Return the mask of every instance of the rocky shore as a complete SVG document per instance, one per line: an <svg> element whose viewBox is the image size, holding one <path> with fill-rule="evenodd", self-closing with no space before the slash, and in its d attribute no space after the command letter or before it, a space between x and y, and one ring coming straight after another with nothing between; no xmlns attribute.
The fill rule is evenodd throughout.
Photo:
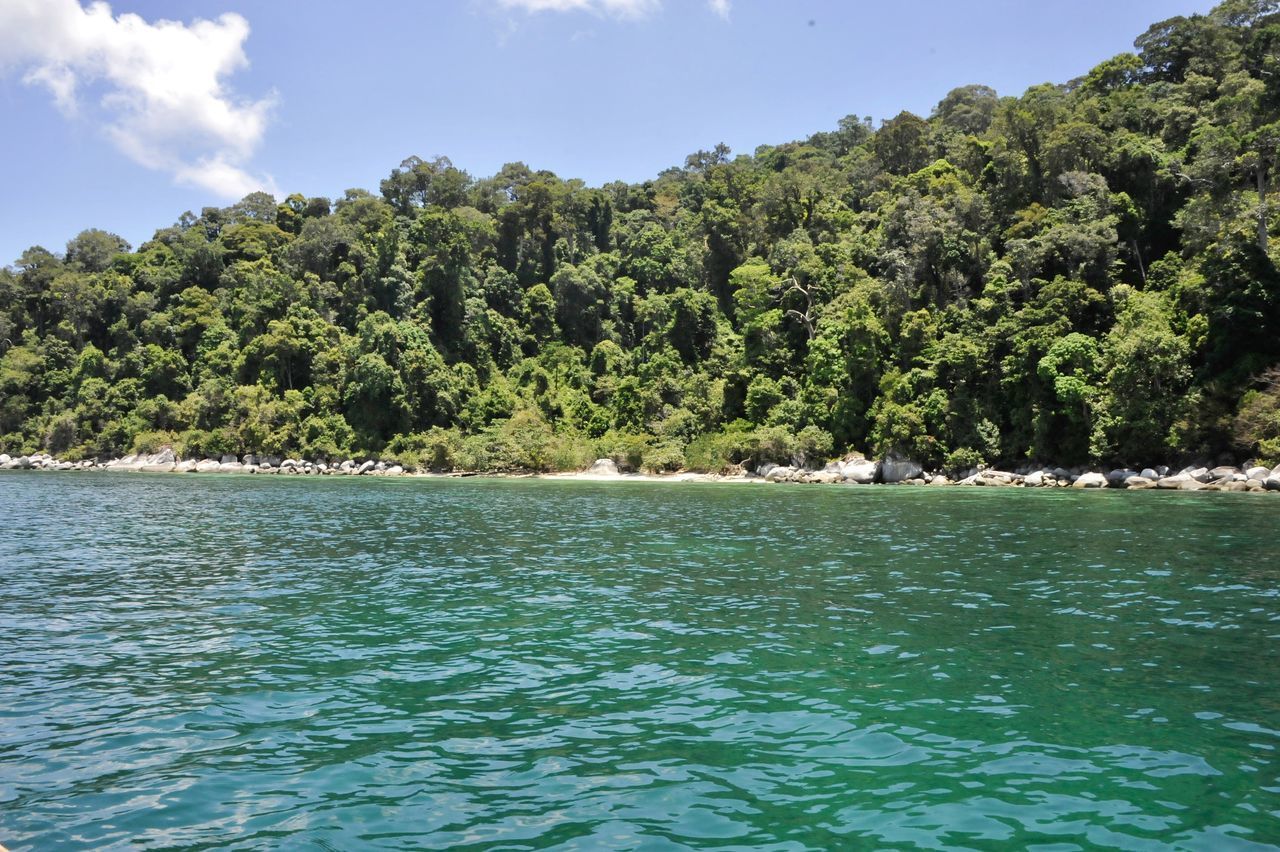
<svg viewBox="0 0 1280 852"><path fill-rule="evenodd" d="M584 472L543 474L503 474L463 471L442 473L410 470L400 465L372 459L329 462L253 455L200 459L178 459L170 448L156 453L129 456L107 461L62 461L47 454L13 457L0 452L0 470L91 471L327 476L435 476L458 477L496 475L545 476L555 478L602 480L709 481L748 481L768 483L1002 487L1257 492L1280 492L1280 467L1189 466L1175 472L1166 467L1103 470L1027 467L1012 471L976 468L956 477L927 471L917 462L892 456L877 460L853 456L828 463L822 469L768 464L724 474L681 473L646 475L623 472L611 459L600 459Z"/></svg>

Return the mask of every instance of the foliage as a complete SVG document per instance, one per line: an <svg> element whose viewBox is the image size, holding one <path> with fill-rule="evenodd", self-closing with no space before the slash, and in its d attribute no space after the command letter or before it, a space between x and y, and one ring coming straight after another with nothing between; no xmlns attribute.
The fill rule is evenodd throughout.
<svg viewBox="0 0 1280 852"><path fill-rule="evenodd" d="M832 131L735 157L721 144L641 184L592 187L517 163L477 180L445 159L406 158L373 193L351 189L338 199L252 195L231 207L188 214L135 249L105 230L82 231L59 254L34 246L0 273L0 450L87 458L172 446L184 456L250 452L332 459L369 454L425 469L544 470L584 467L600 456L634 470L723 469L766 462L816 464L847 451L898 452L947 470L1021 461L1155 463L1187 456L1280 459L1280 276L1274 244L1276 167L1280 164L1280 18L1274 3L1230 0L1210 13L1157 22L1126 52L1065 85L1042 84L1012 98L975 84L954 89L926 118L904 112L880 125L849 115Z"/></svg>

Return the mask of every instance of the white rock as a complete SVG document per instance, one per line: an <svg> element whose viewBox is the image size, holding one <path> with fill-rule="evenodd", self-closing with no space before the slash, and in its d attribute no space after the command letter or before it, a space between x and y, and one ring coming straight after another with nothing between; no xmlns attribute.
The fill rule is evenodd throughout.
<svg viewBox="0 0 1280 852"><path fill-rule="evenodd" d="M225 454L221 456L220 463L223 464L238 464L239 460L237 456L230 454Z"/></svg>
<svg viewBox="0 0 1280 852"><path fill-rule="evenodd" d="M1156 470L1151 468L1144 468L1139 475L1143 478L1153 481L1157 481L1160 477Z"/></svg>
<svg viewBox="0 0 1280 852"><path fill-rule="evenodd" d="M1030 487L1040 487L1044 485L1045 472L1041 470L1036 470L1026 475L1023 481L1025 486Z"/></svg>
<svg viewBox="0 0 1280 852"><path fill-rule="evenodd" d="M794 468L787 466L782 466L772 465L765 476L766 481L773 482L783 482L788 481L796 472Z"/></svg>
<svg viewBox="0 0 1280 852"><path fill-rule="evenodd" d="M1264 481L1271 473L1268 469L1260 466L1256 466L1250 468L1245 471L1246 479L1254 479Z"/></svg>
<svg viewBox="0 0 1280 852"><path fill-rule="evenodd" d="M846 481L862 484L874 483L881 466L878 461L863 459L853 459L841 463L841 473Z"/></svg>
<svg viewBox="0 0 1280 852"><path fill-rule="evenodd" d="M619 475L619 471L615 462L609 458L599 458L588 468L587 473L594 475L603 475L614 476Z"/></svg>
<svg viewBox="0 0 1280 852"><path fill-rule="evenodd" d="M1072 487L1077 489L1094 488L1104 488L1108 484L1107 479L1103 474L1094 472L1082 473L1072 484Z"/></svg>
<svg viewBox="0 0 1280 852"><path fill-rule="evenodd" d="M356 470L357 475L364 475L374 470L376 466L375 462L371 460L365 460Z"/></svg>
<svg viewBox="0 0 1280 852"><path fill-rule="evenodd" d="M196 472L204 473L213 472L217 472L221 462L211 459L206 459L197 463L195 468Z"/></svg>

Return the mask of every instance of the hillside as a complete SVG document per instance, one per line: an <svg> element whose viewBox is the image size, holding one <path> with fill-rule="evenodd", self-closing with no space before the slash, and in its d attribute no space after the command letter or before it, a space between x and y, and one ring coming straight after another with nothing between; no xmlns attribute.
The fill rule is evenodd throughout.
<svg viewBox="0 0 1280 852"><path fill-rule="evenodd" d="M172 447L182 456L260 453L323 458L369 455L435 469L573 469L604 455L646 470L719 469L741 461L813 460L852 451L900 453L939 468L1021 462L1147 464L1195 459L1280 462L1280 283L1274 179L1280 154L1280 15L1273 0L1231 0L1208 14L1156 23L1125 53L1064 84L1043 84L1011 98L974 84L952 90L927 118L904 112L880 125L849 115L834 130L738 156L719 145L641 184L592 187L517 163L477 180L442 158L405 160L374 192L350 189L337 199L252 195L231 207L186 214L135 250L104 229L81 232L60 255L35 246L0 274L0 452L48 452L71 460Z"/></svg>

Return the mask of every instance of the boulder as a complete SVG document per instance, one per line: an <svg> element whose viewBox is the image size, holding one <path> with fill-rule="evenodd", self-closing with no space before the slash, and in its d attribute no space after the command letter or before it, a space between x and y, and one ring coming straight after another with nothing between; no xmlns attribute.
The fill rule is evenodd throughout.
<svg viewBox="0 0 1280 852"><path fill-rule="evenodd" d="M387 468L386 462L381 461L377 461L374 466L374 472L384 472Z"/></svg>
<svg viewBox="0 0 1280 852"><path fill-rule="evenodd" d="M1129 478L1125 483L1125 487L1131 490L1139 490L1155 488L1157 483L1146 477L1138 475Z"/></svg>
<svg viewBox="0 0 1280 852"><path fill-rule="evenodd" d="M224 461L218 465L217 472L222 473L244 473L246 468L237 461L229 462Z"/></svg>
<svg viewBox="0 0 1280 852"><path fill-rule="evenodd" d="M1136 471L1125 469L1115 469L1106 474L1106 478L1107 482L1110 487L1125 487L1126 480L1130 478L1138 475Z"/></svg>
<svg viewBox="0 0 1280 852"><path fill-rule="evenodd" d="M374 470L376 463L371 460L367 460L358 466L355 472L358 475L364 475Z"/></svg>
<svg viewBox="0 0 1280 852"><path fill-rule="evenodd" d="M1238 468L1231 466L1219 466L1210 470L1209 474L1212 480L1219 480L1226 479L1230 480L1235 474L1239 472Z"/></svg>
<svg viewBox="0 0 1280 852"><path fill-rule="evenodd" d="M1071 476L1070 471L1060 467L1052 469L1052 474L1056 480L1068 480Z"/></svg>
<svg viewBox="0 0 1280 852"><path fill-rule="evenodd" d="M197 463L195 468L196 472L202 473L217 472L221 462L211 459L206 459Z"/></svg>
<svg viewBox="0 0 1280 852"><path fill-rule="evenodd" d="M1270 491L1280 491L1280 473L1273 472L1264 482L1264 487Z"/></svg>
<svg viewBox="0 0 1280 852"><path fill-rule="evenodd" d="M587 473L594 475L616 476L620 474L615 462L609 458L599 458L588 469Z"/></svg>
<svg viewBox="0 0 1280 852"><path fill-rule="evenodd" d="M975 485L992 487L1009 486L1015 485L1021 478L1014 474L1006 472L994 470L987 470L977 473L974 483Z"/></svg>
<svg viewBox="0 0 1280 852"><path fill-rule="evenodd" d="M1163 477L1156 482L1157 488L1165 490L1178 490L1184 482L1195 481L1185 474L1179 474L1177 475Z"/></svg>
<svg viewBox="0 0 1280 852"><path fill-rule="evenodd" d="M1094 472L1082 473L1072 484L1072 487L1077 489L1096 488L1101 488L1106 487L1108 483L1107 479L1103 474Z"/></svg>
<svg viewBox="0 0 1280 852"><path fill-rule="evenodd" d="M880 462L879 478L884 483L896 483L919 477L923 471L922 465L917 462L891 454Z"/></svg>
<svg viewBox="0 0 1280 852"><path fill-rule="evenodd" d="M140 466L139 469L141 472L156 473L163 473L174 472L176 465L173 461L166 463L147 463Z"/></svg>
<svg viewBox="0 0 1280 852"><path fill-rule="evenodd" d="M1203 490L1208 486L1196 479L1191 478L1181 482L1178 487L1178 490L1183 491L1196 491Z"/></svg>
<svg viewBox="0 0 1280 852"><path fill-rule="evenodd" d="M195 471L198 463L194 460L185 460L176 464L174 470L175 472L186 473Z"/></svg>
<svg viewBox="0 0 1280 852"><path fill-rule="evenodd" d="M405 473L403 466L399 465L393 465L388 467L385 474L394 476L397 475L401 475Z"/></svg>
<svg viewBox="0 0 1280 852"><path fill-rule="evenodd" d="M238 464L239 460L237 456L230 454L225 454L221 456L220 463L223 464Z"/></svg>
<svg viewBox="0 0 1280 852"><path fill-rule="evenodd" d="M1254 479L1264 482L1271 472L1266 468L1258 466L1254 466L1245 471L1246 476L1246 480Z"/></svg>
<svg viewBox="0 0 1280 852"><path fill-rule="evenodd" d="M796 470L788 466L782 466L772 465L764 476L767 482L783 482L790 481L792 477L796 474Z"/></svg>
<svg viewBox="0 0 1280 852"><path fill-rule="evenodd" d="M1248 490L1247 482L1233 480L1226 486L1225 490L1233 492L1244 492Z"/></svg>
<svg viewBox="0 0 1280 852"><path fill-rule="evenodd" d="M1023 480L1024 487L1042 487L1045 483L1045 472L1042 470L1036 470L1026 475Z"/></svg>
<svg viewBox="0 0 1280 852"><path fill-rule="evenodd" d="M8 463L13 459L7 454L0 453L0 466Z"/></svg>
<svg viewBox="0 0 1280 852"><path fill-rule="evenodd" d="M1160 477L1156 470L1151 468L1144 468L1139 475L1143 478L1152 481L1157 481Z"/></svg>
<svg viewBox="0 0 1280 852"><path fill-rule="evenodd" d="M285 459L277 466L282 470L291 469L299 466L299 461L294 459L288 458L290 459Z"/></svg>
<svg viewBox="0 0 1280 852"><path fill-rule="evenodd" d="M875 481L881 465L876 461L864 459L852 459L840 463L840 471L845 481L861 484L869 484Z"/></svg>
<svg viewBox="0 0 1280 852"><path fill-rule="evenodd" d="M801 481L812 484L832 484L839 483L844 481L843 475L839 471L825 470L809 472L803 475Z"/></svg>
<svg viewBox="0 0 1280 852"><path fill-rule="evenodd" d="M945 475L939 474L935 474L929 482L929 486L944 486L952 484L950 481Z"/></svg>

